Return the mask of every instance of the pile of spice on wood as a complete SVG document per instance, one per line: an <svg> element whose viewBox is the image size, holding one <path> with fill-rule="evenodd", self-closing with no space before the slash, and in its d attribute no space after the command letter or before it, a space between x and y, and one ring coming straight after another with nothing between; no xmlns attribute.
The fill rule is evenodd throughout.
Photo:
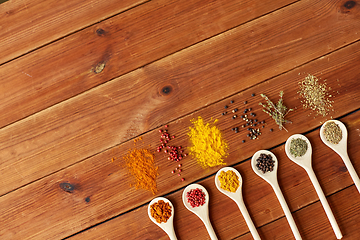
<svg viewBox="0 0 360 240"><path fill-rule="evenodd" d="M308 147L308 145L306 141L300 138L295 138L291 140L290 145L290 154L294 156L295 157L300 157L304 155L307 151Z"/></svg>
<svg viewBox="0 0 360 240"><path fill-rule="evenodd" d="M256 118L256 114L251 107L244 107L242 111L239 111L238 107L233 107L233 110L231 110L231 116L233 120L235 120L239 119L243 121L244 121L244 123L240 123L236 122L234 128L233 126L231 130L235 132L235 133L239 133L242 129L246 129L248 131L247 136L250 140L253 140L258 138L261 134L261 128L265 128L265 122L264 120L260 121ZM222 117L223 116L227 115L229 113L226 111L222 113ZM243 101L243 105L247 105L249 101ZM229 108L230 105L225 105L225 110ZM236 101L232 100L231 99L230 104L232 104ZM253 97L256 95L254 93L250 95ZM240 112L241 116L237 116L238 112ZM244 143L247 141L243 140L241 141Z"/></svg>
<svg viewBox="0 0 360 240"><path fill-rule="evenodd" d="M325 137L327 141L333 144L337 144L341 141L342 137L342 131L338 124L332 121L328 122L327 122L324 127L324 132L323 132Z"/></svg>
<svg viewBox="0 0 360 240"><path fill-rule="evenodd" d="M205 124L203 119L199 115L198 119L192 119L191 122L193 125L193 127L189 127L188 137L189 136L192 146L188 149L190 150L189 154L204 168L217 166L227 164L222 161L228 154L228 145L222 137L222 133L215 125L218 120L216 120L212 123L207 123Z"/></svg>
<svg viewBox="0 0 360 240"><path fill-rule="evenodd" d="M142 189L147 190L151 192L155 195L157 191L156 179L158 175L158 168L155 164L155 159L153 154L147 149L133 149L129 149L127 154L122 157L128 170L135 179L134 187L137 189Z"/></svg>
<svg viewBox="0 0 360 240"><path fill-rule="evenodd" d="M229 171L221 171L218 177L220 184L220 188L230 192L236 192L240 184L239 179L239 178L235 172L231 170L227 170Z"/></svg>
<svg viewBox="0 0 360 240"><path fill-rule="evenodd" d="M260 155L256 161L257 162L256 165L257 168L264 173L268 172L272 172L274 169L274 165L275 161L273 160L271 155L269 154L262 154L264 153L260 154Z"/></svg>
<svg viewBox="0 0 360 240"><path fill-rule="evenodd" d="M266 105L260 102L259 105L263 106L263 111L273 118L278 126L280 130L284 129L287 131L283 124L287 123L291 123L291 121L285 119L285 116L291 111L293 111L293 109L288 109L283 103L283 96L284 92L282 91L281 90L279 94L280 98L276 105L264 94L259 94L266 100L267 104Z"/></svg>
<svg viewBox="0 0 360 240"><path fill-rule="evenodd" d="M158 202L153 203L150 207L150 211L151 215L158 223L162 223L162 222L166 223L169 218L170 218L172 213L172 209L169 203L170 202L164 202L163 200L159 200Z"/></svg>
<svg viewBox="0 0 360 240"><path fill-rule="evenodd" d="M176 163L183 159L188 154L184 153L184 151L181 146L175 146L169 145L169 142L173 139L175 139L175 135L170 135L169 131L168 130L169 125L164 125L165 129L159 129L159 133L161 133L160 141L160 145L156 148L157 152L161 152L164 148L164 153L169 155L167 158L168 160L173 161L177 164L176 165L175 169L170 173L175 174L175 173L180 177L181 175L183 170L182 169L182 164L178 164ZM181 178L181 182L182 181L186 180L183 178Z"/></svg>
<svg viewBox="0 0 360 240"><path fill-rule="evenodd" d="M316 76L309 74L303 81L299 82L299 89L298 93L304 100L301 101L304 109L310 109L316 111L316 115L320 115L325 116L329 114L330 108L333 112L333 105L332 105L334 101L328 99L333 96L329 94L328 90L331 90L331 88L327 86L326 80L323 81L326 83L321 84Z"/></svg>
<svg viewBox="0 0 360 240"><path fill-rule="evenodd" d="M205 194L201 189L197 188L196 189L192 189L188 192L186 194L187 200L191 207L197 207L201 206L205 204Z"/></svg>

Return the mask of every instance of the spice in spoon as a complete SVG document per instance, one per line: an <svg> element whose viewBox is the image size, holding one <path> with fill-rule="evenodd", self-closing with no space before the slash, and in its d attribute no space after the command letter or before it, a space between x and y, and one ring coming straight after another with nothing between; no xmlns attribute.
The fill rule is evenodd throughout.
<svg viewBox="0 0 360 240"><path fill-rule="evenodd" d="M272 172L274 169L274 165L275 161L273 160L271 155L269 154L267 154L261 153L257 160L256 161L256 167L261 171L264 173L268 172Z"/></svg>
<svg viewBox="0 0 360 240"><path fill-rule="evenodd" d="M162 223L162 222L166 223L167 221L171 216L171 214L172 210L170 205L169 202L164 202L163 200L159 200L158 202L153 203L150 207L150 211L151 215L158 223Z"/></svg>
<svg viewBox="0 0 360 240"><path fill-rule="evenodd" d="M190 204L192 208L201 206L205 204L205 194L201 189L197 188L196 189L192 189L188 192L186 194L187 200L189 204Z"/></svg>
<svg viewBox="0 0 360 240"><path fill-rule="evenodd" d="M300 138L295 138L291 140L290 145L290 153L295 157L299 157L303 156L306 152L308 148L308 145L306 141Z"/></svg>
<svg viewBox="0 0 360 240"><path fill-rule="evenodd" d="M236 192L239 186L239 178L235 172L231 170L227 170L229 171L221 171L218 177L220 184L220 188L230 192Z"/></svg>
<svg viewBox="0 0 360 240"><path fill-rule="evenodd" d="M324 127L324 135L327 141L333 144L337 144L341 141L342 137L342 131L340 127L335 122L329 121L331 122L327 122Z"/></svg>

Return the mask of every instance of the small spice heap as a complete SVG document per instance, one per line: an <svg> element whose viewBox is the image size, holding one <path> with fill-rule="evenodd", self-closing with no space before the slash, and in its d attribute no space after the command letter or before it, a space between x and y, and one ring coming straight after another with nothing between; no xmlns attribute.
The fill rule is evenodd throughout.
<svg viewBox="0 0 360 240"><path fill-rule="evenodd" d="M197 207L201 206L205 204L205 193L203 193L201 189L197 188L196 189L192 189L188 192L186 194L187 200L191 207Z"/></svg>
<svg viewBox="0 0 360 240"><path fill-rule="evenodd" d="M291 111L293 111L293 109L288 109L283 103L283 91L280 91L280 95L279 93L280 98L277 103L276 106L266 95L262 94L259 94L267 101L267 105L264 104L260 102L259 105L263 106L263 111L272 117L279 126L280 130L284 129L287 131L283 124L287 123L291 123L291 121L285 119L285 116Z"/></svg>
<svg viewBox="0 0 360 240"><path fill-rule="evenodd" d="M341 141L342 137L342 131L340 127L335 122L329 121L331 122L327 122L324 127L324 135L327 141L328 141L333 144L337 144Z"/></svg>
<svg viewBox="0 0 360 240"><path fill-rule="evenodd" d="M332 108L333 101L329 100L329 97L333 97L327 92L332 88L328 88L326 82L322 84L319 82L317 77L309 74L303 81L299 82L299 86L300 90L298 94L305 99L301 101L304 109L310 109L318 113L315 115L320 115L324 116L328 115L331 108L334 111Z"/></svg>
<svg viewBox="0 0 360 240"><path fill-rule="evenodd" d="M231 170L227 170L229 171L221 171L218 177L218 178L220 182L220 188L230 192L236 192L239 186L239 178L235 172Z"/></svg>
<svg viewBox="0 0 360 240"><path fill-rule="evenodd" d="M272 160L272 156L269 154L264 154L262 153L256 161L257 162L256 165L257 168L264 173L267 172L272 172L274 168L274 164L275 162L276 161Z"/></svg>
<svg viewBox="0 0 360 240"><path fill-rule="evenodd" d="M153 203L150 207L150 211L151 215L158 223L162 223L162 222L166 223L167 221L171 216L172 210L170 205L167 201L166 204L163 200L159 200L158 202Z"/></svg>
<svg viewBox="0 0 360 240"><path fill-rule="evenodd" d="M170 135L168 131L168 125L165 125L165 129L159 129L159 133L161 133L160 141L161 143L162 144L157 147L157 152L161 152L163 148L165 153L169 155L168 160L175 161L173 162L178 162L188 155L183 151L181 146L172 146L167 144L172 140L170 139L175 139L175 135ZM172 170L172 174L174 174L177 172L177 176L181 176L182 168L181 170L182 164L177 164L176 170ZM186 180L183 178L181 178L181 182L182 181Z"/></svg>
<svg viewBox="0 0 360 240"><path fill-rule="evenodd" d="M154 156L149 150L145 149L130 149L127 154L123 158L125 163L128 170L134 177L136 182L134 187L137 189L141 188L150 191L155 195L157 191L156 179L158 175L158 167L154 163Z"/></svg>
<svg viewBox="0 0 360 240"><path fill-rule="evenodd" d="M239 110L238 108L234 108L231 112L233 113L232 118L233 120L240 119L242 120L246 123L242 124L238 124L242 126L241 127L240 129L238 126L233 127L232 129L235 133L239 133L240 130L245 129L245 127L248 132L247 137L251 140L257 139L261 134L261 130L260 129L265 127L265 121L260 121L256 118L256 114L252 111L252 108L248 107L249 108L244 108L243 112L241 113L240 117L236 114ZM227 113L226 111L222 113L223 116L228 114ZM249 102L245 101L243 103L244 105L249 104L247 103ZM225 105L225 109L228 109L229 105ZM235 100L231 100L230 103L233 104ZM254 93L250 95L253 97L256 95ZM245 140L242 140L243 143L245 143Z"/></svg>
<svg viewBox="0 0 360 240"><path fill-rule="evenodd" d="M306 152L308 148L308 145L306 141L300 138L295 138L297 139L292 139L290 143L290 154L294 156L295 157L299 157L303 156Z"/></svg>
<svg viewBox="0 0 360 240"><path fill-rule="evenodd" d="M189 127L188 135L192 144L192 145L189 149L191 154L203 168L212 167L220 165L225 165L223 158L227 157L228 144L226 142L222 137L221 131L214 124L219 120L215 120L211 126L209 123L205 124L203 119L199 116L197 120L195 119L191 120L193 127Z"/></svg>

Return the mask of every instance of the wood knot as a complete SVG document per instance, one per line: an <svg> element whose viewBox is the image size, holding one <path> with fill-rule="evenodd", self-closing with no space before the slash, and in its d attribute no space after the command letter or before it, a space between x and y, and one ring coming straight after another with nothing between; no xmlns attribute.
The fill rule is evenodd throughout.
<svg viewBox="0 0 360 240"><path fill-rule="evenodd" d="M356 6L356 2L354 1L348 1L344 3L346 4L342 5L347 9L351 9L355 7Z"/></svg>
<svg viewBox="0 0 360 240"><path fill-rule="evenodd" d="M167 95L169 95L172 91L173 90L172 86L164 86L161 90L162 94Z"/></svg>
<svg viewBox="0 0 360 240"><path fill-rule="evenodd" d="M65 191L68 192L72 193L73 192L75 188L72 184L65 182L61 183L60 184L60 188Z"/></svg>
<svg viewBox="0 0 360 240"><path fill-rule="evenodd" d="M97 74L102 72L105 67L105 62L101 62L97 64L94 69L94 73L96 73Z"/></svg>
<svg viewBox="0 0 360 240"><path fill-rule="evenodd" d="M339 168L340 172L347 172L347 170L346 166L342 166Z"/></svg>
<svg viewBox="0 0 360 240"><path fill-rule="evenodd" d="M106 32L104 32L106 31L101 28L100 28L96 30L96 34L99 36L104 36Z"/></svg>

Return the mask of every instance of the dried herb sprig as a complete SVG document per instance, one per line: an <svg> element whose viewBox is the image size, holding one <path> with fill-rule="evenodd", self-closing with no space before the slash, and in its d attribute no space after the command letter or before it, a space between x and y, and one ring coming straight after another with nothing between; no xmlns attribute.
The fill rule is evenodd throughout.
<svg viewBox="0 0 360 240"><path fill-rule="evenodd" d="M295 110L293 109L288 109L283 103L283 91L280 91L279 95L280 97L276 105L264 94L259 94L267 101L267 105L264 104L260 102L259 105L263 106L263 111L272 117L279 126L279 130L285 129L287 132L287 130L283 125L283 124L288 123L293 123L290 121L285 119L285 117L289 112Z"/></svg>

